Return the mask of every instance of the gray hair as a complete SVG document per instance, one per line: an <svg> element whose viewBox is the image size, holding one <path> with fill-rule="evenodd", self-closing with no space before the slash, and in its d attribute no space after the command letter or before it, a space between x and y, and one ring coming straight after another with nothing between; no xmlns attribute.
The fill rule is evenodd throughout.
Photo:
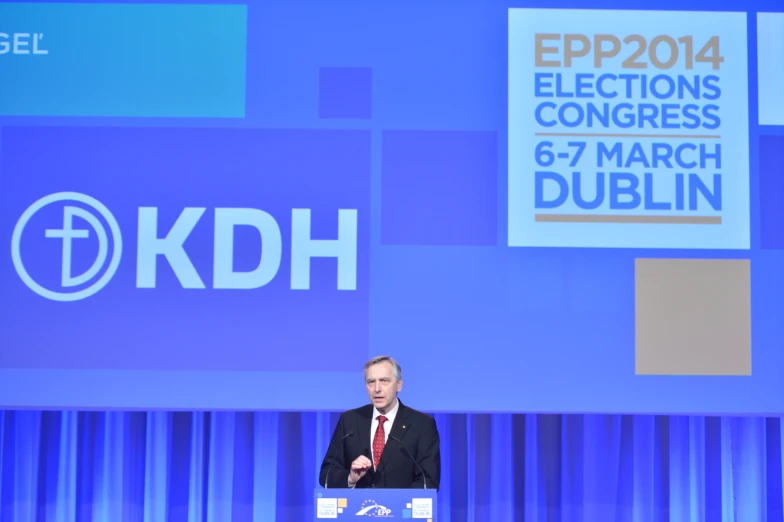
<svg viewBox="0 0 784 522"><path fill-rule="evenodd" d="M397 381L401 380L402 376L402 370L399 364L396 360L391 357L383 355L375 357L369 360L364 366L363 374L366 375L367 370L372 366L381 363L385 362L389 362L392 366L392 371L394 376Z"/></svg>

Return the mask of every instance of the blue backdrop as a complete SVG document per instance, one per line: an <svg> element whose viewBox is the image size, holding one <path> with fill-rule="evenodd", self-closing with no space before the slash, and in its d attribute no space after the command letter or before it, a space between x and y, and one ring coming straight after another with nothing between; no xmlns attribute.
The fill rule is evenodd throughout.
<svg viewBox="0 0 784 522"><path fill-rule="evenodd" d="M779 0L558 0L401 0L394 2L296 0L209 4L180 0L170 2L0 2L0 396L0 407L10 409L331 411L365 399L355 372L371 357L388 352L403 364L407 402L428 411L486 413L769 414L784 411L784 321L784 120L779 86L784 18ZM444 392L434 367L445 375L470 374L474 384Z"/></svg>
<svg viewBox="0 0 784 522"><path fill-rule="evenodd" d="M339 410L365 401L357 371L368 357L389 352L404 364L406 402L436 414L442 438L443 476L439 512L445 521L782 521L782 420L775 417L632 416L611 413L779 415L784 409L784 94L784 17L781 0L395 0L254 0L207 5L203 0L170 2L4 2L0 4L0 386L0 409L0 521L306 521L311 515L313 486ZM639 128L626 129L614 114L606 129L574 123L566 110L557 125L545 128L533 115L550 102L579 111L573 84L620 73L628 60L681 85L698 73L723 90L721 99L685 98L722 117L718 128L668 130L656 120L681 101L644 97L606 82L621 98L595 104L631 104ZM723 167L714 155L694 173L633 164L608 175L606 202L597 143L607 134L625 144L723 144ZM585 57L567 66L565 39L546 38L538 58L533 39L536 32L633 38L613 62ZM693 260L706 269L731 266L734 286L721 273L700 287L689 271L661 276L660 267L690 267ZM550 191L569 182L597 189L563 205ZM701 181L707 191L684 209L684 179ZM668 189L639 197L653 180L676 180ZM668 40L681 55L665 68L663 61ZM630 58L639 37L654 52Z"/></svg>
<svg viewBox="0 0 784 522"><path fill-rule="evenodd" d="M436 418L442 437L443 479L438 509L444 521L612 522L706 521L782 522L782 420L778 418L741 418L596 415L438 414ZM312 494L319 466L338 415L332 413L52 412L0 411L0 522L54 521L235 522L307 521L312 515Z"/></svg>

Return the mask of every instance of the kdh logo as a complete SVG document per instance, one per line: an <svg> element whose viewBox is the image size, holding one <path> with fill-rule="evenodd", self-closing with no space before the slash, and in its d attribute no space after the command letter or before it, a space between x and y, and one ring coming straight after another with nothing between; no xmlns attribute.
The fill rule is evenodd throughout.
<svg viewBox="0 0 784 522"><path fill-rule="evenodd" d="M106 206L94 198L77 192L60 192L43 197L27 208L17 222L12 235L12 260L19 277L32 290L42 297L57 301L76 301L91 296L106 286L116 273L123 254L123 237L118 222ZM215 208L212 248L212 289L255 289L266 285L274 279L280 268L284 243L279 224L268 212L253 208ZM165 260L183 288L203 289L207 287L184 248L184 244L207 209L203 207L187 207L182 210L167 234L158 235L158 207L139 207L136 243L136 288L156 288L159 259ZM290 289L295 290L309 290L311 283L311 258L337 258L337 290L357 290L357 209L338 209L338 239L311 239L311 209L291 210L290 258L291 262ZM235 231L236 227L253 228L264 246L254 269L242 271L234 269ZM59 275L53 277L53 265L59 257Z"/></svg>
<svg viewBox="0 0 784 522"><path fill-rule="evenodd" d="M393 518L392 510L384 506L377 504L375 500L367 500L362 503L361 508L356 514L356 516L362 516L384 518Z"/></svg>
<svg viewBox="0 0 784 522"><path fill-rule="evenodd" d="M122 254L122 237L118 223L112 214L102 203L91 197L79 193L63 192L45 196L28 207L19 219L14 229L12 237L12 258L15 269L24 283L37 294L49 299L59 301L76 301L94 294L103 288L113 277L119 265ZM62 208L62 223L60 228L44 228L44 237L62 241L61 257L60 292L45 287L33 278L25 265L21 251L22 237L27 225L39 211L53 204L60 204ZM89 239L92 234L97 240L97 250L92 264L80 274L73 275L73 257L74 241L78 239ZM90 228L77 228L73 218L81 218ZM77 206L72 203L80 203L84 205ZM85 210L86 205L91 211Z"/></svg>

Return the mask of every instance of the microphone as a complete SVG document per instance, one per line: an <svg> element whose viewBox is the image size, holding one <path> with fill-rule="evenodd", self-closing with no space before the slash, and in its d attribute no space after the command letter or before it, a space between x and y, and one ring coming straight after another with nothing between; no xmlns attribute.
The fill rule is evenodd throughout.
<svg viewBox="0 0 784 522"><path fill-rule="evenodd" d="M388 437L396 441L419 470L423 477L424 487L425 491L427 489L426 482L426 475L421 467L398 438L391 435Z"/></svg>
<svg viewBox="0 0 784 522"><path fill-rule="evenodd" d="M353 435L353 431L350 431L341 438L339 443L336 447L333 453L332 458L330 458L330 464L327 471L325 478L325 483L324 485L325 489L328 489L328 484L329 474L334 461L334 459L339 448L342 444L345 439Z"/></svg>

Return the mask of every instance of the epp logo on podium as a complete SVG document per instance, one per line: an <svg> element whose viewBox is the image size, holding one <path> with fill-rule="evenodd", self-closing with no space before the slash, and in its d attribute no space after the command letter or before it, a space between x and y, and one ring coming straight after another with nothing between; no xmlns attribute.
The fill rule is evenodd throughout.
<svg viewBox="0 0 784 522"><path fill-rule="evenodd" d="M77 301L92 295L102 289L113 277L119 265L122 253L122 237L117 221L107 207L92 197L77 192L59 192L43 197L27 208L17 222L12 235L12 258L15 269L22 280L29 288L41 296L56 301ZM61 241L62 246L60 284L58 289L48 288L32 277L24 262L21 250L22 238L28 224L33 217L44 208L59 203L62 210L62 220L59 228L46 227L42 230L29 230L27 234L39 234L48 239ZM78 240L93 238L97 239L97 253L89 268L74 276L74 247ZM85 222L89 227L80 226L75 218ZM66 204L68 201L82 204L78 206Z"/></svg>
<svg viewBox="0 0 784 522"><path fill-rule="evenodd" d="M360 510L356 514L356 516L363 516L383 518L393 518L392 510L382 505L380 505L374 500L369 499L363 502Z"/></svg>

